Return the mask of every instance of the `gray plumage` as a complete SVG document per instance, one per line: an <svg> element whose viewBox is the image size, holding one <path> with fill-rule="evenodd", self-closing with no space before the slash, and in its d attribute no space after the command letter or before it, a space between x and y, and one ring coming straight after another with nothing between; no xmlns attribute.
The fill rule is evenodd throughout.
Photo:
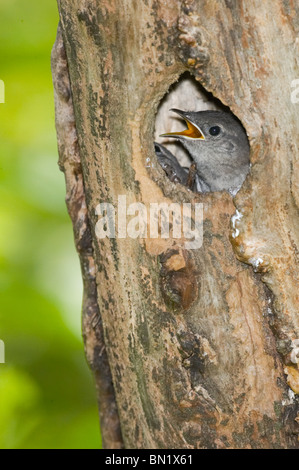
<svg viewBox="0 0 299 470"><path fill-rule="evenodd" d="M164 146L155 142L155 151L159 162L161 166L166 173L169 179L173 182L178 182L184 185L187 185L188 175L188 169L181 166L174 155Z"/></svg>
<svg viewBox="0 0 299 470"><path fill-rule="evenodd" d="M227 190L234 195L239 190L249 171L250 167L249 153L250 149L248 139L245 131L240 121L229 112L217 111L210 111L188 112L174 109L172 110L184 118L188 126L186 131L176 133L162 134L166 137L172 137L178 139L187 150L196 165L197 172L196 179L196 190L200 192ZM160 156L156 151L157 156L162 166L170 155L172 156L174 172L179 172L178 180L186 185L182 171L186 171L179 164L174 156L167 150L168 154L164 154L165 147L155 143L155 145L159 145Z"/></svg>

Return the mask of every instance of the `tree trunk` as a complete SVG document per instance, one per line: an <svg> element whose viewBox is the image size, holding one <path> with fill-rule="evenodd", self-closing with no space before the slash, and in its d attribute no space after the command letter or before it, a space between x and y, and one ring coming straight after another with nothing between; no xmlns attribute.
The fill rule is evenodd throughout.
<svg viewBox="0 0 299 470"><path fill-rule="evenodd" d="M298 448L299 420L298 326L299 168L296 105L291 102L291 82L299 76L298 63L299 8L294 1L204 0L58 0L61 24L53 54L53 72L55 89L57 130L61 166L66 176L68 206L73 222L77 248L80 255L84 282L83 329L87 358L95 373L99 399L101 427L105 447L113 448ZM156 115L159 104L171 86L186 70L241 120L250 139L252 170L235 198L225 192L197 194L169 181L157 162L153 146ZM134 238L130 237L100 238L97 229L100 203L110 203L117 209L119 196L126 196L127 205L142 202L147 209L151 203L204 203L203 247L188 249L184 238ZM176 98L183 103L192 102L193 90L186 88ZM168 130L160 113L156 126Z"/></svg>

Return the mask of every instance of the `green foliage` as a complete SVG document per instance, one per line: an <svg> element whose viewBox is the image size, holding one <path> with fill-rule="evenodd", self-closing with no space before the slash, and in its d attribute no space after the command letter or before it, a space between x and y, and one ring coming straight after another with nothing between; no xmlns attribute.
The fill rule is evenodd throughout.
<svg viewBox="0 0 299 470"><path fill-rule="evenodd" d="M79 264L74 246L71 225L64 202L65 189L63 175L59 172L55 130L53 92L50 65L50 52L55 39L58 17L56 2L52 0L34 1L14 0L1 0L0 11L0 55L1 59L0 78L5 82L5 103L0 105L0 335L5 344L5 364L0 364L0 448L100 448L100 442L95 391L90 372L85 360L81 335L80 317L82 288Z"/></svg>

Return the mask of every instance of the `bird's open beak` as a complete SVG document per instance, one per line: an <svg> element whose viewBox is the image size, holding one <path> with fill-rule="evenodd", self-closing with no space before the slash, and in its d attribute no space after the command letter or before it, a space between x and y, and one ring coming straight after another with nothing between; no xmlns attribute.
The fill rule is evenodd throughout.
<svg viewBox="0 0 299 470"><path fill-rule="evenodd" d="M204 134L203 133L199 127L187 118L188 113L177 109L172 109L169 111L172 111L176 113L182 117L185 121L187 125L187 129L183 131L179 132L174 132L166 133L159 136L161 137L182 137L186 139L193 140L205 140Z"/></svg>

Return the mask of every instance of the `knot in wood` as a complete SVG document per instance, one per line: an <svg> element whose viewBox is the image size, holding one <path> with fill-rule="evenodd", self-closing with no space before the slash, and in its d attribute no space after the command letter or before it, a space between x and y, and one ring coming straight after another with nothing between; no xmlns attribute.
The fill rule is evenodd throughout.
<svg viewBox="0 0 299 470"><path fill-rule="evenodd" d="M191 66L197 69L207 64L210 58L202 30L199 26L200 22L199 15L192 11L187 14L183 13L178 20L178 29L181 34L179 35L180 45L180 49L179 54L182 61L189 67Z"/></svg>
<svg viewBox="0 0 299 470"><path fill-rule="evenodd" d="M166 304L175 311L182 311L184 312L189 309L198 296L198 283L196 274L195 264L187 250L177 249L169 250L160 255L161 268L160 273L160 283L163 296Z"/></svg>

